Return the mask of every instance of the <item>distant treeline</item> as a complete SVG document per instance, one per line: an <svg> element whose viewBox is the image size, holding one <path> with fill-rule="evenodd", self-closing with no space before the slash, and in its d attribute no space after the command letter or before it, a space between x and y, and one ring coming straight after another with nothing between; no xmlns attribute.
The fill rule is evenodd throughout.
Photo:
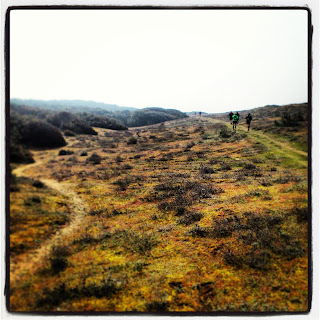
<svg viewBox="0 0 320 320"><path fill-rule="evenodd" d="M28 100L28 105L22 104L23 100L17 100L13 99L10 105L10 162L23 163L34 162L28 147L50 148L64 146L66 142L63 135L68 136L73 136L79 134L98 135L93 127L97 127L114 130L127 130L129 126L132 127L144 126L187 117L187 115L177 110L170 110L159 108L149 108L132 111L128 110L116 111L109 111L91 107L77 107L73 105L66 111L61 107L55 109L54 104L46 104L43 108L37 101ZM30 107L30 101L35 105Z"/></svg>
<svg viewBox="0 0 320 320"><path fill-rule="evenodd" d="M125 127L136 127L160 123L166 121L179 119L189 117L184 113L174 109L152 108L138 109L105 104L88 101L75 100L67 101L47 101L31 100L11 99L11 108L27 109L27 113L31 112L29 108L33 109L32 114L38 113L45 114L52 112L68 112L76 115L92 126L106 128L116 130L124 130Z"/></svg>

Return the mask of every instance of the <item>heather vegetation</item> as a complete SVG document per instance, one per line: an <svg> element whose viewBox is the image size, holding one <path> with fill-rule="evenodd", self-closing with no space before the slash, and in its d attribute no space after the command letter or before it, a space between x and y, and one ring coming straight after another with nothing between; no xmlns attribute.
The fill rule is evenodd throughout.
<svg viewBox="0 0 320 320"><path fill-rule="evenodd" d="M308 182L308 155L306 110L304 106L296 106L302 116L294 127L283 125L282 107L269 107L253 113L252 130L248 133L241 116L237 132L233 132L227 117L212 116L172 119L161 116L161 110L148 111L150 122L141 119L139 111L120 111L130 113L138 126L127 130L113 130L95 127L96 135L78 134L64 136L67 145L58 148L33 150L34 163L24 165L14 164L10 182L10 307L11 311L66 312L219 312L299 312L308 310ZM15 127L19 129L19 117L26 119L26 114L11 118ZM160 124L150 124L154 119L171 120ZM276 116L273 110L281 112Z"/></svg>

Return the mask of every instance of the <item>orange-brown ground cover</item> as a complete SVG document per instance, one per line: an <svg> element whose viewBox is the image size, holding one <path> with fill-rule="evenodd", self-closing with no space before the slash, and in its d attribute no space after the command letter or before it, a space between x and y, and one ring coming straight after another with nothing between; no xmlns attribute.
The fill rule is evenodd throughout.
<svg viewBox="0 0 320 320"><path fill-rule="evenodd" d="M227 124L207 118L191 118L158 125L133 129L126 132L97 129L100 135L68 137L68 146L64 148L75 152L70 155L58 156L58 150L34 151L35 165L24 171L23 175L42 180L52 179L64 186L62 195L50 188L38 190L22 182L18 183L20 191L11 192L11 268L17 267L19 254L28 256L31 266L28 273L15 273L10 284L10 307L12 311L142 311L306 311L308 307L308 198L307 153L288 142L262 132L246 132L244 126L234 135ZM56 211L61 211L59 203L65 203L63 215L70 213L69 225L75 224L72 204L78 202L78 213L82 212L81 220L60 237L51 237ZM41 247L45 241L50 250L42 256L40 263L32 264L35 246ZM40 203L28 202L31 194L42 199ZM27 245L22 253L14 249L22 244ZM31 236L40 240L29 246ZM34 219L34 214L40 207L43 212ZM88 156L80 156L81 151L86 151ZM94 152L101 157L90 158ZM21 220L19 213L28 218Z"/></svg>

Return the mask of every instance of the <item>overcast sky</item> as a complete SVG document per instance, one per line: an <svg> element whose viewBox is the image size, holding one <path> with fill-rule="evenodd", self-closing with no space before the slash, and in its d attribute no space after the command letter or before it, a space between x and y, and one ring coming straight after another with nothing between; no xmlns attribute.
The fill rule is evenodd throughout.
<svg viewBox="0 0 320 320"><path fill-rule="evenodd" d="M248 109L269 104L285 104L306 102L308 90L308 18L306 10L83 10L13 10L10 17L10 82L11 98L49 99L81 99L140 108L147 107L175 108L184 111L220 112Z"/></svg>

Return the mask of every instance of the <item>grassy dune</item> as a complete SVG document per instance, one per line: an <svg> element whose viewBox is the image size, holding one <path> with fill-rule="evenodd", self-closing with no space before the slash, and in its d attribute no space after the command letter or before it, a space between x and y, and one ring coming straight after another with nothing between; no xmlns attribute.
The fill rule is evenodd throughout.
<svg viewBox="0 0 320 320"><path fill-rule="evenodd" d="M308 186L306 146L294 144L281 135L255 130L248 132L243 125L233 134L231 124L218 120L192 117L158 125L136 128L125 132L97 129L98 136L84 136L66 137L68 144L64 149L74 154L58 156L59 149L44 151L34 151L35 164L18 168L14 173L46 182L46 188L34 188L30 179L17 178L15 190L11 192L11 233L10 237L11 257L10 310L15 311L136 311L145 312L168 311L308 311ZM29 265L27 273L23 270L27 259ZM21 243L26 245L21 249L16 249Z"/></svg>

